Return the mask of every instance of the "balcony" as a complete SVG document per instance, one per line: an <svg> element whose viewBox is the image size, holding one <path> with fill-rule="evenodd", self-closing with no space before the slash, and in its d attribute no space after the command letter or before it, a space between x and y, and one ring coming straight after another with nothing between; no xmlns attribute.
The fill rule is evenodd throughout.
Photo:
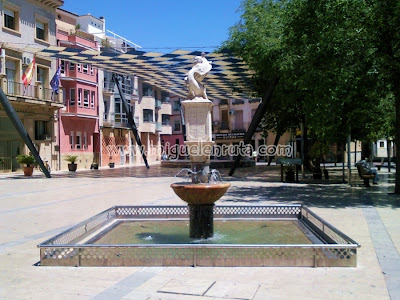
<svg viewBox="0 0 400 300"><path fill-rule="evenodd" d="M261 102L261 99L259 98L252 98L254 99L250 99L249 102L250 103L257 103Z"/></svg>
<svg viewBox="0 0 400 300"><path fill-rule="evenodd" d="M154 122L149 122L151 121L145 122L145 121L139 125L139 131L142 132L151 133L155 133L155 128L156 126Z"/></svg>
<svg viewBox="0 0 400 300"><path fill-rule="evenodd" d="M162 123L162 132L161 130L160 134L165 135L171 135L172 133L172 126L170 124L166 124Z"/></svg>
<svg viewBox="0 0 400 300"><path fill-rule="evenodd" d="M244 104L244 100L234 100L232 103L232 105L237 105Z"/></svg>
<svg viewBox="0 0 400 300"><path fill-rule="evenodd" d="M162 130L162 126L161 122L157 122L155 127L156 131L157 132L161 132Z"/></svg>
<svg viewBox="0 0 400 300"><path fill-rule="evenodd" d="M103 126L106 127L114 127L115 123L115 117L113 113L104 113L103 118Z"/></svg>
<svg viewBox="0 0 400 300"><path fill-rule="evenodd" d="M227 123L220 123L220 128L218 129L223 130L229 130L229 124Z"/></svg>
<svg viewBox="0 0 400 300"><path fill-rule="evenodd" d="M63 101L63 93L61 89L58 94L53 94L52 89L44 88L40 82L35 85L29 85L25 87L23 83L9 81L5 78L1 78L1 87L10 100L17 100L20 102L32 104L50 104L55 107L55 109L61 108L64 106Z"/></svg>
<svg viewBox="0 0 400 300"><path fill-rule="evenodd" d="M155 100L155 108L157 109L161 109L162 105L162 104L161 100Z"/></svg>
<svg viewBox="0 0 400 300"><path fill-rule="evenodd" d="M53 8L57 8L63 5L64 4L62 0L37 0L43 4L48 6L49 7Z"/></svg>
<svg viewBox="0 0 400 300"><path fill-rule="evenodd" d="M221 99L219 103L220 106L227 105L229 104L227 99Z"/></svg>
<svg viewBox="0 0 400 300"><path fill-rule="evenodd" d="M118 90L114 82L112 81L104 81L104 87L103 91L107 93L118 93ZM133 89L129 86L123 83L121 84L120 84L122 92L123 92L125 96L129 96L133 95L137 97L138 93L137 89Z"/></svg>

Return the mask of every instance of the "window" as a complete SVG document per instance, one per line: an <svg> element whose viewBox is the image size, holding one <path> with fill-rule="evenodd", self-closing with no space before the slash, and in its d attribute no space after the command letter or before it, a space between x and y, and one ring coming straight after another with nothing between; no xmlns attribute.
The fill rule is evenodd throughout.
<svg viewBox="0 0 400 300"><path fill-rule="evenodd" d="M18 7L4 7L3 10L3 22L4 27L15 31L19 31L19 10L16 8Z"/></svg>
<svg viewBox="0 0 400 300"><path fill-rule="evenodd" d="M180 121L178 120L177 119L174 123L174 131L180 131Z"/></svg>
<svg viewBox="0 0 400 300"><path fill-rule="evenodd" d="M78 90L78 106L82 107L80 106L82 106L82 90L80 87Z"/></svg>
<svg viewBox="0 0 400 300"><path fill-rule="evenodd" d="M144 83L143 86L143 96L148 96L152 97L153 95L153 87L151 85L147 84Z"/></svg>
<svg viewBox="0 0 400 300"><path fill-rule="evenodd" d="M82 72L81 68L81 64L77 64L77 70L78 72Z"/></svg>
<svg viewBox="0 0 400 300"><path fill-rule="evenodd" d="M88 74L88 64L83 64L83 72L84 74Z"/></svg>
<svg viewBox="0 0 400 300"><path fill-rule="evenodd" d="M39 120L35 121L35 140L45 140L47 137L48 130L47 132L48 122L46 121Z"/></svg>
<svg viewBox="0 0 400 300"><path fill-rule="evenodd" d="M75 64L70 62L69 65L69 70L73 71L74 69L75 71Z"/></svg>
<svg viewBox="0 0 400 300"><path fill-rule="evenodd" d="M143 109L143 122L153 122L153 110L149 109Z"/></svg>
<svg viewBox="0 0 400 300"><path fill-rule="evenodd" d="M161 98L162 102L168 103L170 99L170 97L169 92L162 91L161 94Z"/></svg>
<svg viewBox="0 0 400 300"><path fill-rule="evenodd" d="M36 77L37 81L38 81L42 83L42 85L45 85L45 79L46 75L45 77L46 72L44 68L38 67L37 68L37 79Z"/></svg>
<svg viewBox="0 0 400 300"><path fill-rule="evenodd" d="M175 111L179 111L181 106L181 104L179 100L178 101L174 101L173 104L173 110Z"/></svg>
<svg viewBox="0 0 400 300"><path fill-rule="evenodd" d="M94 70L93 65L90 65L90 74L93 75L94 75Z"/></svg>
<svg viewBox="0 0 400 300"><path fill-rule="evenodd" d="M65 74L65 68L66 62L63 60L61 60L60 63L60 72L61 74Z"/></svg>
<svg viewBox="0 0 400 300"><path fill-rule="evenodd" d="M89 148L87 146L87 132L84 132L83 139L83 145L84 149L85 149Z"/></svg>
<svg viewBox="0 0 400 300"><path fill-rule="evenodd" d="M71 130L70 134L69 138L70 137L69 141L70 139L70 146L72 150L75 149L74 134L73 130L72 132Z"/></svg>
<svg viewBox="0 0 400 300"><path fill-rule="evenodd" d="M82 140L81 137L81 132L76 132L76 139L75 137L76 145L76 149L78 150L82 149L81 140Z"/></svg>
<svg viewBox="0 0 400 300"><path fill-rule="evenodd" d="M70 100L69 105L71 106L75 105L76 101L76 99L75 88L71 88L70 91Z"/></svg>
<svg viewBox="0 0 400 300"><path fill-rule="evenodd" d="M384 148L384 143L385 145L384 141L380 141L380 148Z"/></svg>
<svg viewBox="0 0 400 300"><path fill-rule="evenodd" d="M162 114L162 125L169 125L170 123L170 115L164 114Z"/></svg>
<svg viewBox="0 0 400 300"><path fill-rule="evenodd" d="M36 22L36 38L42 40L46 41L46 29L47 25L41 22L37 21Z"/></svg>
<svg viewBox="0 0 400 300"><path fill-rule="evenodd" d="M62 96L63 94L63 102L64 106L66 106L67 104L66 90L64 89L62 89L63 93ZM65 107L63 109L64 111L65 109Z"/></svg>
<svg viewBox="0 0 400 300"><path fill-rule="evenodd" d="M91 108L95 108L95 93L93 90L91 93L92 98L91 96Z"/></svg>
<svg viewBox="0 0 400 300"><path fill-rule="evenodd" d="M89 108L89 102L90 92L88 90L84 90L84 98L83 105L85 108Z"/></svg>

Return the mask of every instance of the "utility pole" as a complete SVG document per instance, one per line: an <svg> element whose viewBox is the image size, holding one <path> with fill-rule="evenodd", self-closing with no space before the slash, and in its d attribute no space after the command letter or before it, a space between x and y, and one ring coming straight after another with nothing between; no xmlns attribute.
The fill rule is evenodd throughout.
<svg viewBox="0 0 400 300"><path fill-rule="evenodd" d="M126 114L128 119L128 123L132 131L135 138L136 142L139 147L141 153L145 164L148 169L149 169L149 167L144 149L143 145L142 145L140 137L136 126L134 122L134 120L130 112L130 110L123 93L117 75L113 73L112 78L112 79L116 85L123 105L122 106Z"/></svg>

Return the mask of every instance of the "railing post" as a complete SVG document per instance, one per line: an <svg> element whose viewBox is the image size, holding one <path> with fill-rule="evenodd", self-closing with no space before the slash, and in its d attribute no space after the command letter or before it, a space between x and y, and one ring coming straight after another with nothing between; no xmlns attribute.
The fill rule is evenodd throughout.
<svg viewBox="0 0 400 300"><path fill-rule="evenodd" d="M63 90L60 88L59 88L57 96L56 102L61 103L63 103Z"/></svg>
<svg viewBox="0 0 400 300"><path fill-rule="evenodd" d="M8 93L8 89L6 75L4 74L0 74L0 86L3 91L7 94Z"/></svg>
<svg viewBox="0 0 400 300"><path fill-rule="evenodd" d="M43 87L41 82L39 81L36 82L35 94L35 98L42 100L43 100Z"/></svg>

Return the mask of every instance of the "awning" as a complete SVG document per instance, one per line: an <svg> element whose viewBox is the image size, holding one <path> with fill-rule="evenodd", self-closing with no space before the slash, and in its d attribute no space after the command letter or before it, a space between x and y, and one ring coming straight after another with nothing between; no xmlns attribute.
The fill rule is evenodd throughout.
<svg viewBox="0 0 400 300"><path fill-rule="evenodd" d="M147 52L135 50L131 50L125 53L110 49L99 51L65 47L51 46L43 49L29 47L29 51L26 47L18 49L20 51L27 51L35 53L38 57L53 58L58 58L75 63L90 64L100 69L122 75L136 75L145 81L161 89L169 92L175 95L185 98L187 94L187 89L184 83L184 78L187 73L192 67L195 56L201 56L201 51L178 50L168 53ZM205 53L206 58L213 63L212 69L203 82L207 90L208 98L213 101L220 99L238 99L249 98L250 90L249 82L252 76L253 72L249 70L243 61L226 53ZM5 43L2 47L13 48L20 48L10 43Z"/></svg>

